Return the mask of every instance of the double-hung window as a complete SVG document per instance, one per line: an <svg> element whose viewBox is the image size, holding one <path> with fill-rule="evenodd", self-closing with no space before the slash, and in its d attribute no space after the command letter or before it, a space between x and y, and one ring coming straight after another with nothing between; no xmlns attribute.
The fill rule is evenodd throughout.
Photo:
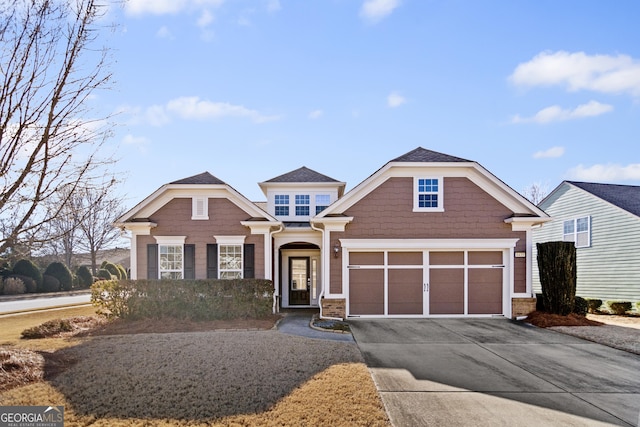
<svg viewBox="0 0 640 427"><path fill-rule="evenodd" d="M442 178L436 177L416 177L414 180L414 211L443 211L443 182Z"/></svg>
<svg viewBox="0 0 640 427"><path fill-rule="evenodd" d="M242 278L243 272L243 245L219 245L219 279L238 279Z"/></svg>
<svg viewBox="0 0 640 427"><path fill-rule="evenodd" d="M563 241L571 241L575 243L576 248L589 247L591 243L590 233L591 229L590 217L586 216L568 220L565 220L563 224Z"/></svg>
<svg viewBox="0 0 640 427"><path fill-rule="evenodd" d="M289 195L275 195L275 216L289 216Z"/></svg>
<svg viewBox="0 0 640 427"><path fill-rule="evenodd" d="M162 244L158 246L159 256L159 271L160 279L183 279L183 265L184 267L183 258L183 245Z"/></svg>
<svg viewBox="0 0 640 427"><path fill-rule="evenodd" d="M326 194L317 194L315 197L315 213L316 215L323 211L325 209L330 205L330 195Z"/></svg>
<svg viewBox="0 0 640 427"><path fill-rule="evenodd" d="M295 216L310 216L310 195L295 195Z"/></svg>

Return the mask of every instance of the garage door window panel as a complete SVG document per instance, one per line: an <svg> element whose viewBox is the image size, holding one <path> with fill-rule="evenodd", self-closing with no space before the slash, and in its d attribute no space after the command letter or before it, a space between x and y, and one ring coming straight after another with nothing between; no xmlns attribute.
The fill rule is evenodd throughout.
<svg viewBox="0 0 640 427"><path fill-rule="evenodd" d="M393 266L401 266L403 265L408 266L423 265L423 252L388 252L388 265Z"/></svg>

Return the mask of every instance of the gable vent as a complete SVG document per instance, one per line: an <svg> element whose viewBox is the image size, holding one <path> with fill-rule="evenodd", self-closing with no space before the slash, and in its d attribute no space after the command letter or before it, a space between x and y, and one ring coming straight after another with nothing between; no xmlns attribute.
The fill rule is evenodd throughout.
<svg viewBox="0 0 640 427"><path fill-rule="evenodd" d="M208 213L208 199L205 197L194 197L192 200L192 220L209 220Z"/></svg>

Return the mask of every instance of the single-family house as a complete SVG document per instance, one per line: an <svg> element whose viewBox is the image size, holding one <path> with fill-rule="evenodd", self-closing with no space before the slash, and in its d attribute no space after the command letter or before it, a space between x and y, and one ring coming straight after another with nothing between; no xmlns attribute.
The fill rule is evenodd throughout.
<svg viewBox="0 0 640 427"><path fill-rule="evenodd" d="M228 278L253 277L274 280L274 309L319 307L322 317L344 317L515 316L526 314L536 308L532 285L532 229L549 220L547 214L508 186L476 162L432 151L420 147L387 163L345 194L345 183L304 167L259 183L267 203L253 203L227 184L207 172L164 185L118 219L115 225L131 233L131 275L133 279Z"/></svg>
<svg viewBox="0 0 640 427"><path fill-rule="evenodd" d="M564 181L539 203L539 207L549 214L552 220L541 228L533 230L534 243L553 241L574 241L576 248L577 286L576 294L585 298L608 300L640 301L640 186ZM534 292L541 292L537 263L534 260ZM537 252L534 244L534 255Z"/></svg>

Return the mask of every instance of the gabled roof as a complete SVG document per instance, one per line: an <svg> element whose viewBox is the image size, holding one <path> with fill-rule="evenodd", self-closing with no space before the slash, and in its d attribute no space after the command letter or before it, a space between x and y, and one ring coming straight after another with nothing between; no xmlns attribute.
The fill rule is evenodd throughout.
<svg viewBox="0 0 640 427"><path fill-rule="evenodd" d="M325 182L339 183L339 181L322 174L321 174L304 166L302 167L264 182L271 183L327 183Z"/></svg>
<svg viewBox="0 0 640 427"><path fill-rule="evenodd" d="M507 207L513 211L512 222L525 222L521 220L536 220L540 223L549 221L549 216L543 211L476 162L419 147L395 159L388 162L378 170L351 190L343 197L316 216L317 219L328 218L341 214L360 200L392 176L414 176L416 172L427 170L431 173L452 176L465 176L471 180Z"/></svg>
<svg viewBox="0 0 640 427"><path fill-rule="evenodd" d="M433 163L442 162L471 162L468 160L438 152L419 147L391 161L392 162L435 162Z"/></svg>
<svg viewBox="0 0 640 427"><path fill-rule="evenodd" d="M208 172L203 172L203 173L182 179L168 183L171 184L198 185L203 184L222 185L226 185L226 183L216 177L212 175Z"/></svg>
<svg viewBox="0 0 640 427"><path fill-rule="evenodd" d="M624 185L566 181L566 182L594 195L595 196L635 215L640 217L640 186Z"/></svg>

